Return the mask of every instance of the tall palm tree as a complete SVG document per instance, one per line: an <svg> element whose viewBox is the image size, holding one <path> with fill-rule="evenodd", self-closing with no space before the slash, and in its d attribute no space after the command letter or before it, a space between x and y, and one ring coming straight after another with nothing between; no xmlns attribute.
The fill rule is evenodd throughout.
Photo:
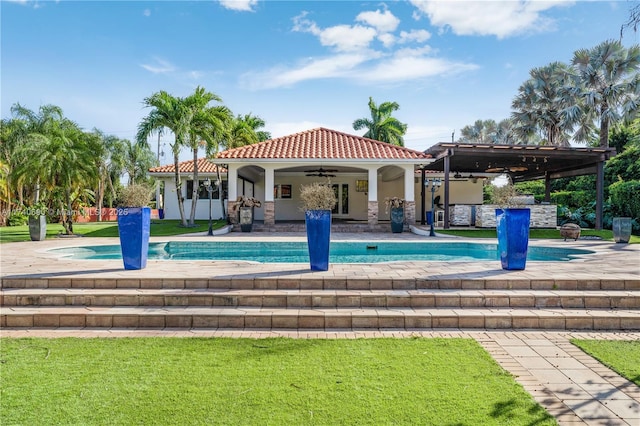
<svg viewBox="0 0 640 426"><path fill-rule="evenodd" d="M567 91L579 100L566 110L566 121L578 123L579 127L575 138L584 141L588 141L589 131L584 126L592 126L592 122L584 117L594 117L599 123L599 147L608 147L609 128L612 124L633 116L640 106L640 44L625 48L620 41L608 40L590 49L581 49L575 52L572 62L572 66L575 71L573 81Z"/></svg>
<svg viewBox="0 0 640 426"><path fill-rule="evenodd" d="M138 144L148 146L148 137L152 134L162 132L165 128L170 130L174 134L175 140L170 146L173 154L175 171L174 178L179 212L183 226L187 227L182 194L182 183L179 168L179 159L180 151L188 136L191 114L186 107L182 98L174 96L165 91L161 91L153 94L149 97L144 99L143 103L147 107L153 108L149 113L139 124L136 139Z"/></svg>
<svg viewBox="0 0 640 426"><path fill-rule="evenodd" d="M217 145L219 141L225 138L227 131L228 122L232 119L232 115L228 108L224 106L207 106L213 101L221 102L222 100L216 95L201 88L199 86L193 94L183 100L187 108L192 113L186 144L193 152L194 170L193 174L194 184L192 188L192 202L189 223L190 226L194 226L197 202L199 190L198 184L199 180L198 159L198 152L203 142L208 146ZM219 191L221 202L224 203L222 191Z"/></svg>
<svg viewBox="0 0 640 426"><path fill-rule="evenodd" d="M366 128L367 132L362 136L372 139L400 146L404 146L404 142L403 137L406 133L408 126L391 115L400 108L398 102L383 102L378 107L370 96L368 105L371 113L371 119L367 118L356 119L353 123L354 130L360 130Z"/></svg>
<svg viewBox="0 0 640 426"><path fill-rule="evenodd" d="M568 94L563 95L562 89L570 82L570 70L568 65L561 62L554 62L546 66L535 68L530 71L530 78L519 87L518 93L512 102L512 117L515 132L525 143L536 142L543 145L568 146L570 141L573 128L570 122L565 119L565 109L572 104L572 97Z"/></svg>

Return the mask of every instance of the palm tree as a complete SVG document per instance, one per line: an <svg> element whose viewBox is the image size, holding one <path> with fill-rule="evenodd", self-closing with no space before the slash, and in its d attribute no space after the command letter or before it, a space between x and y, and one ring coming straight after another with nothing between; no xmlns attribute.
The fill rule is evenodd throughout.
<svg viewBox="0 0 640 426"><path fill-rule="evenodd" d="M401 122L391 115L400 108L398 102L384 102L377 107L371 96L368 104L371 114L371 119L365 118L356 119L353 123L354 130L360 130L366 128L367 132L362 136L372 139L400 146L404 146L403 136L407 133L407 125Z"/></svg>
<svg viewBox="0 0 640 426"><path fill-rule="evenodd" d="M191 117L189 112L184 104L183 99L174 96L164 91L153 93L150 97L144 99L143 103L147 107L153 108L150 112L139 124L136 138L138 143L148 147L148 138L151 134L163 132L165 128L170 130L174 135L174 142L170 145L173 155L175 172L174 177L180 217L183 226L187 226L185 215L182 193L182 184L179 169L179 157L181 148L184 144L188 134Z"/></svg>
<svg viewBox="0 0 640 426"><path fill-rule="evenodd" d="M201 88L199 86L193 94L184 99L184 103L191 113L191 121L188 132L188 136L186 140L186 145L193 151L194 170L193 174L194 184L192 188L192 202L189 223L190 226L194 226L199 187L198 171L198 152L203 142L208 146L217 145L226 135L228 123L232 118L231 112L224 106L218 106L208 107L209 103L213 101L221 102L222 100L216 95ZM219 191L221 202L224 203L222 191Z"/></svg>
<svg viewBox="0 0 640 426"><path fill-rule="evenodd" d="M561 62L554 62L546 66L535 68L530 71L530 78L521 85L518 92L512 103L512 117L515 133L526 143L532 142L544 145L569 146L573 126L565 118L565 110L572 102L572 96L566 92L563 96L563 89L570 80L570 71L569 66Z"/></svg>
<svg viewBox="0 0 640 426"><path fill-rule="evenodd" d="M144 184L147 180L147 170L152 167L158 165L156 156L152 150L147 146L132 143L128 140L118 140L124 149L124 153L122 167L128 176L128 185L137 184Z"/></svg>
<svg viewBox="0 0 640 426"><path fill-rule="evenodd" d="M36 203L41 189L47 192L53 199L61 213L61 218L66 234L73 234L73 217L75 204L83 197L92 195L90 190L97 178L98 172L94 157L98 147L95 143L95 139L80 130L77 124L66 118L59 107L45 106L40 108L40 112L36 114L18 105L11 110L19 117L27 122L27 132L23 143L16 152L17 166L14 171L17 181L36 183Z"/></svg>
<svg viewBox="0 0 640 426"><path fill-rule="evenodd" d="M579 124L576 139L588 142L590 134L589 129L593 120L587 119L592 117L599 122L599 147L608 147L609 127L625 118L631 118L637 111L640 105L640 76L638 72L640 68L640 45L635 45L626 49L619 41L608 40L590 49L581 49L575 52L572 62L572 66L575 71L574 77L567 92L579 100L566 110L566 121Z"/></svg>

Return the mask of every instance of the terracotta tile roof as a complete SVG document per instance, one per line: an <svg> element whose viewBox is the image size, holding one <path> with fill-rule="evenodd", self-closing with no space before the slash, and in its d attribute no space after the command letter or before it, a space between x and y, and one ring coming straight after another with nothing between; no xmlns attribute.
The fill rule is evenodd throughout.
<svg viewBox="0 0 640 426"><path fill-rule="evenodd" d="M212 163L212 162L205 158L198 158L198 173L216 173L216 165ZM175 169L174 164L168 164L149 169L149 173L174 173ZM179 163L179 167L180 173L193 173L194 169L194 165L193 160L190 160ZM228 171L224 168L220 168L220 173L225 173Z"/></svg>
<svg viewBox="0 0 640 426"><path fill-rule="evenodd" d="M424 159L432 157L425 153L358 136L348 134L324 128L318 128L265 141L255 144L219 152L218 159L380 159L384 160L401 159Z"/></svg>

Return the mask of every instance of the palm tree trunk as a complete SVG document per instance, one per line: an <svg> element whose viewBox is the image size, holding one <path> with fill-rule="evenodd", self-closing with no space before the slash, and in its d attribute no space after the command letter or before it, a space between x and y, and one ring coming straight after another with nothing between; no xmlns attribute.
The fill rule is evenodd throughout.
<svg viewBox="0 0 640 426"><path fill-rule="evenodd" d="M601 123L599 139L599 143L600 147L604 148L608 148L609 120L606 116L601 116Z"/></svg>
<svg viewBox="0 0 640 426"><path fill-rule="evenodd" d="M181 186L182 186L179 168L179 151L174 150L174 165L175 173L174 177L176 189L176 193L178 202L178 205L182 226L187 227L187 220L186 222Z"/></svg>
<svg viewBox="0 0 640 426"><path fill-rule="evenodd" d="M68 235L73 235L73 216L71 196L71 192L68 187L65 191L65 197L67 204L67 210L64 215L66 222L65 230Z"/></svg>
<svg viewBox="0 0 640 426"><path fill-rule="evenodd" d="M102 222L102 206L104 198L105 177L102 173L99 181L98 184L98 199L96 205L97 222Z"/></svg>
<svg viewBox="0 0 640 426"><path fill-rule="evenodd" d="M192 200L190 216L189 223L190 227L195 225L195 216L199 190L198 167L197 156L198 158L198 150L197 148L193 150L193 156L194 166L192 192Z"/></svg>

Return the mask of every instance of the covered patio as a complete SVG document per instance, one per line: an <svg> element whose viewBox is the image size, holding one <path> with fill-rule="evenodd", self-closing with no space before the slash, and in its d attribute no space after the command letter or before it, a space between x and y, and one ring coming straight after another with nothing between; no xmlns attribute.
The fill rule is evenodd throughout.
<svg viewBox="0 0 640 426"><path fill-rule="evenodd" d="M426 171L438 171L444 173L444 228L449 229L450 186L451 174L476 178L488 174L505 173L509 175L514 183L533 180L545 179L545 201L550 202L551 180L592 174L596 174L596 229L602 229L604 194L604 163L616 153L614 148L583 148L529 145L511 145L448 143L443 142L435 145L424 152L435 160L421 168L423 183ZM424 218L425 206L425 194L423 190L422 195L422 210Z"/></svg>

